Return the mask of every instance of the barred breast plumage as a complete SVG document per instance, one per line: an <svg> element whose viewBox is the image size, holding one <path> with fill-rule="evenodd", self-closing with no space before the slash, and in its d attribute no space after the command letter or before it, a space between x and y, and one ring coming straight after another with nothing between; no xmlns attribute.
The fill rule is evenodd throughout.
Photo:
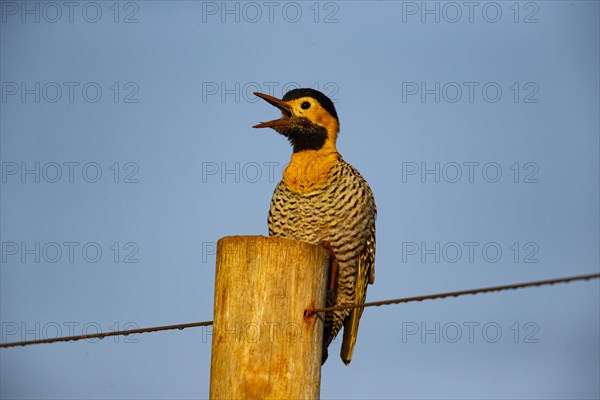
<svg viewBox="0 0 600 400"><path fill-rule="evenodd" d="M269 235L300 240L315 244L328 241L333 249L338 263L335 285L333 291L329 291L327 298L327 306L361 303L366 299L366 282L373 283L375 247L375 225L376 207L371 190L358 171L340 157L329 173L326 184L312 192L304 193L297 193L289 189L283 180L277 186L273 195L268 216ZM325 319L324 352L336 336L352 310L344 310L327 313ZM356 325L356 329L363 309L359 309ZM351 354L342 359L350 361Z"/></svg>
<svg viewBox="0 0 600 400"><path fill-rule="evenodd" d="M337 114L330 100L321 93L310 89L298 89L287 94L280 100L261 94L259 95L282 110L282 118L257 125L257 127L269 126L288 137L294 147L294 153L281 181L275 189L271 202L268 217L269 235L295 239L315 244L329 242L337 261L337 271L332 289L327 292L326 306L363 303L366 298L367 284L374 282L375 234L376 204L369 185L356 169L342 159L335 147L338 128ZM346 365L351 361L361 315L363 310L359 309L326 312L323 349L323 363L327 357L327 348L344 325L344 335L340 356ZM312 108L312 113L303 113L301 109L308 110ZM304 120L289 122L295 118ZM308 101L315 102L307 106Z"/></svg>

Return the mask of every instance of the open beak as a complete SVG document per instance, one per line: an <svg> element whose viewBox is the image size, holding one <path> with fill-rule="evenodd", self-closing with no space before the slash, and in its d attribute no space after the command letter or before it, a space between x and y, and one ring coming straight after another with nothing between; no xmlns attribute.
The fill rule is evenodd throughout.
<svg viewBox="0 0 600 400"><path fill-rule="evenodd" d="M291 107L285 102L272 96L258 92L254 92L254 96L255 95L263 99L280 110L282 114L281 118L273 120L266 122L262 122L252 127L255 128L265 128L269 127L273 128L282 126L286 126L290 125L291 121L292 114Z"/></svg>

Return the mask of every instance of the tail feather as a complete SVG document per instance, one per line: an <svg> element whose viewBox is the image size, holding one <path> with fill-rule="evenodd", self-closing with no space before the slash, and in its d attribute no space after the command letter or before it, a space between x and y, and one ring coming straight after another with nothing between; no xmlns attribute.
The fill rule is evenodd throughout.
<svg viewBox="0 0 600 400"><path fill-rule="evenodd" d="M364 308L353 308L344 323L344 332L340 355L343 362L347 365L349 365L351 361L357 337L360 319L362 315ZM363 304L366 298L366 288L367 284L371 279L372 274L368 267L368 258L364 254L358 257L356 279L355 299L354 304Z"/></svg>
<svg viewBox="0 0 600 400"><path fill-rule="evenodd" d="M340 356L345 365L349 365L351 361L357 337L359 321L363 309L353 309L344 324L344 331L343 340L340 353Z"/></svg>

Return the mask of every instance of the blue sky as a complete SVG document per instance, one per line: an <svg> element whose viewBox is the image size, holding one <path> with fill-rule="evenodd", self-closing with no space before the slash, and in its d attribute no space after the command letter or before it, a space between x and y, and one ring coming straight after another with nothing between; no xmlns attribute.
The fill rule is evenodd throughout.
<svg viewBox="0 0 600 400"><path fill-rule="evenodd" d="M293 87L316 87L334 99L341 122L338 150L370 183L378 205L376 279L367 296L370 301L599 272L599 2L592 1L474 2L236 2L162 1L45 3L1 1L0 101L1 217L0 315L2 342L208 320L212 318L214 275L214 243L222 236L266 234L266 216L271 195L291 152L288 142L272 130L254 130L250 126L278 115L275 109L250 94L256 90L279 97ZM322 398L529 398L592 399L600 397L599 282L595 281L369 309L364 312L353 363L346 368L338 358L339 340L322 371ZM0 350L0 397L5 398L204 398L208 397L211 334L208 327L133 336Z"/></svg>

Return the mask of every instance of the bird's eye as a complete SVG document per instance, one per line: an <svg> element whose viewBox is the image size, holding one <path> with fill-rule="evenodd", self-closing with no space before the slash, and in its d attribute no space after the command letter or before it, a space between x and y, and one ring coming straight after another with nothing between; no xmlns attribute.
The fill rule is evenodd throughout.
<svg viewBox="0 0 600 400"><path fill-rule="evenodd" d="M306 101L301 104L301 108L305 110L310 108L311 105L310 102Z"/></svg>

